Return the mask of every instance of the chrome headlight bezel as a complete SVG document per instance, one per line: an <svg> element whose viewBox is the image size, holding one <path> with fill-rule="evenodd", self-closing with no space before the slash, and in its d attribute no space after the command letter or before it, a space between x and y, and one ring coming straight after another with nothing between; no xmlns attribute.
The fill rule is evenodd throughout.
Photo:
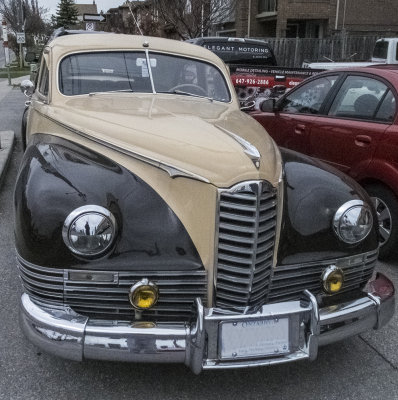
<svg viewBox="0 0 398 400"><path fill-rule="evenodd" d="M62 230L62 235L64 242L70 251L74 254L83 257L90 258L102 256L109 251L113 244L116 237L117 227L116 219L110 211L102 206L92 205L87 205L75 209L68 215L64 222ZM108 225L106 233L106 238L104 245L96 249L92 249L88 248L84 251L78 248L77 247L71 237L74 226L80 219L91 217L102 218L102 221L106 221ZM82 237L87 237L91 235L82 235ZM101 236L105 233L101 232Z"/></svg>
<svg viewBox="0 0 398 400"><path fill-rule="evenodd" d="M370 206L361 200L350 200L342 205L336 212L333 219L333 229L338 238L342 241L348 244L357 244L361 242L368 236L372 229L373 225L373 217L372 212ZM366 227L360 237L354 237L354 235L351 231L351 235L347 235L348 231L344 232L343 226L346 228L351 226L355 230L360 224L352 225L347 224L348 220L344 220L351 214L352 220L358 220L355 222L359 222L359 218L364 218L366 223ZM358 213L359 210L359 215L354 215Z"/></svg>

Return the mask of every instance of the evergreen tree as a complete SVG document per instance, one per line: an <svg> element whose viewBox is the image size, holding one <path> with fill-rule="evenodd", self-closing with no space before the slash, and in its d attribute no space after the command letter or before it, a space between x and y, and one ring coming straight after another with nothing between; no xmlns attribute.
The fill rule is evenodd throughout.
<svg viewBox="0 0 398 400"><path fill-rule="evenodd" d="M60 0L60 3L58 5L57 12L53 19L56 28L63 27L67 29L71 28L74 24L75 26L78 22L77 17L78 13L74 0Z"/></svg>

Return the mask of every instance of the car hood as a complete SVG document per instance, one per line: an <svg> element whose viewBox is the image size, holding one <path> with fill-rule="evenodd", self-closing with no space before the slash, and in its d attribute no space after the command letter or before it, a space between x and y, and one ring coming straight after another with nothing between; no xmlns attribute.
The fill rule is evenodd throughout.
<svg viewBox="0 0 398 400"><path fill-rule="evenodd" d="M52 106L49 117L77 132L127 154L135 155L145 161L158 165L167 165L179 175L178 171L184 171L191 175L220 187L228 187L239 181L254 179L265 179L274 184L278 181L281 173L281 165L279 151L272 140L255 120L232 105L211 101L207 99L172 95L142 95L127 93L108 94L102 93L89 96L81 96L67 99L62 106Z"/></svg>

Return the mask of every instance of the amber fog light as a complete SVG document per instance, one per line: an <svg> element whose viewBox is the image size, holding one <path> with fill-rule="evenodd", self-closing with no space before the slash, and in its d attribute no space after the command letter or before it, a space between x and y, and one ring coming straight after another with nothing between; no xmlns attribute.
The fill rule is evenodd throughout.
<svg viewBox="0 0 398 400"><path fill-rule="evenodd" d="M322 275L322 280L324 291L329 294L334 294L339 292L342 288L344 281L344 274L342 270L336 266L332 265L325 270Z"/></svg>
<svg viewBox="0 0 398 400"><path fill-rule="evenodd" d="M136 309L141 310L148 309L152 307L157 303L158 297L158 289L156 285L152 282L150 282L146 277L131 287L129 293L129 299L132 306Z"/></svg>

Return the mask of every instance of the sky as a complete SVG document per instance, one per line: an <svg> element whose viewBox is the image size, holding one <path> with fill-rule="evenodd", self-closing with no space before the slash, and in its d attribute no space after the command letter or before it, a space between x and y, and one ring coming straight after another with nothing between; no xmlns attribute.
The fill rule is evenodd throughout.
<svg viewBox="0 0 398 400"><path fill-rule="evenodd" d="M105 13L109 8L117 7L123 4L125 0L95 0L97 7L99 13L102 9ZM56 13L57 7L60 1L58 0L38 0L39 7L41 7L49 9L49 16ZM92 0L75 0L75 4L92 4Z"/></svg>

